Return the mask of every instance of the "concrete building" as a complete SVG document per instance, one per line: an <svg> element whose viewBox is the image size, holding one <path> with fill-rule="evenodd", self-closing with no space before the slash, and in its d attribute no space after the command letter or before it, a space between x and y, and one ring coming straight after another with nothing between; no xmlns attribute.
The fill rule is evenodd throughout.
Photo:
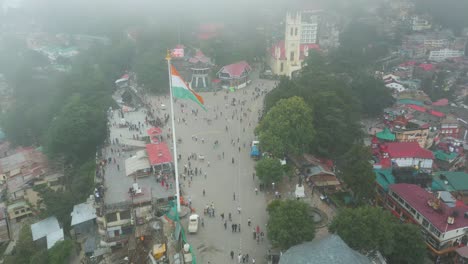
<svg viewBox="0 0 468 264"><path fill-rule="evenodd" d="M427 146L427 141L429 133L429 127L421 128L423 127L413 127L406 125L408 126L404 127L394 128L393 131L395 133L396 139L399 142L417 142L421 148L426 148Z"/></svg>
<svg viewBox="0 0 468 264"><path fill-rule="evenodd" d="M429 60L431 61L440 62L446 60L446 59L463 57L464 55L464 50L443 49L442 49L440 50L434 50L430 52L429 56Z"/></svg>
<svg viewBox="0 0 468 264"><path fill-rule="evenodd" d="M373 166L377 169L384 168L391 168L395 166L402 168L405 167L416 167L421 170L428 172L432 171L432 168L434 156L432 152L426 149L420 147L420 145L416 142L389 142L381 144L373 144L372 149L374 157L379 161Z"/></svg>
<svg viewBox="0 0 468 264"><path fill-rule="evenodd" d="M441 200L438 194L435 195L416 185L403 183L390 185L388 193L383 199L383 205L402 221L419 225L420 226L426 242L431 251L437 255L445 255L457 249L459 244L466 244L468 240L466 233L466 228L468 228L468 219L466 214L468 207L462 203L457 203L455 207L450 207Z"/></svg>
<svg viewBox="0 0 468 264"><path fill-rule="evenodd" d="M19 201L9 205L7 208L7 210L10 221L17 221L17 222L24 218L28 217L32 215L32 211L29 205L24 201Z"/></svg>
<svg viewBox="0 0 468 264"><path fill-rule="evenodd" d="M36 223L31 225L32 237L33 241L34 241L40 245L45 247L48 249L52 248L57 242L64 240L64 234L63 230L60 226L56 217L52 215L52 217L47 218Z"/></svg>
<svg viewBox="0 0 468 264"><path fill-rule="evenodd" d="M411 20L411 27L413 31L422 31L431 29L432 27L431 23L427 19L417 16L413 16Z"/></svg>
<svg viewBox="0 0 468 264"><path fill-rule="evenodd" d="M3 203L1 204L0 205L0 243L6 242L10 240L9 221L8 217L7 216L7 212L5 207Z"/></svg>

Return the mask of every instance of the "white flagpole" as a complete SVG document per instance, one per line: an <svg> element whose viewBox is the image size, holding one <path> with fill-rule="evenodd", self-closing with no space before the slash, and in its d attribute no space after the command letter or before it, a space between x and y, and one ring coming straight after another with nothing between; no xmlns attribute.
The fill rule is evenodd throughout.
<svg viewBox="0 0 468 264"><path fill-rule="evenodd" d="M180 214L181 209L180 200L179 175L178 172L178 167L177 150L176 145L175 124L174 112L173 99L172 87L171 68L171 58L169 50L167 53L166 59L168 63L169 82L170 94L170 105L171 111L172 133L173 150L174 158L174 166L175 178L176 192L177 206L177 210Z"/></svg>

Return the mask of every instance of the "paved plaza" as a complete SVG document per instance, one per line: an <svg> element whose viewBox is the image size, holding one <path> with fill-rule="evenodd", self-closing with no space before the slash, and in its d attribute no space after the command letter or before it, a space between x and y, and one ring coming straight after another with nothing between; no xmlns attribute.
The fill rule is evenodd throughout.
<svg viewBox="0 0 468 264"><path fill-rule="evenodd" d="M182 100L176 101L175 108L176 132L177 138L182 140L177 149L182 158L178 165L180 175L184 173L184 166L189 166L188 157L193 153L205 156L204 160L190 160L191 169L198 168L198 176L188 177L179 177L185 199L192 201L192 206L203 219L205 225L195 234L189 234L188 239L194 248L198 263L236 263L238 254L249 254L249 264L253 256L257 263L267 263L265 258L269 244L266 238L266 230L267 216L265 195L261 192L255 194L255 189L258 185L258 180L253 178L255 161L250 158L250 145L254 137L254 129L257 124L259 115L263 105L263 96L256 92L255 88L267 91L272 89L275 82L256 79L247 88L232 92L203 93L207 112L191 101ZM168 97L152 97L153 107L163 112L158 114L170 113L169 101ZM265 239L259 243L253 239L253 228L257 226L265 233ZM214 203L215 217L204 216L205 205ZM220 216L222 212L228 220L228 214L232 213L232 222L228 221L226 230ZM241 232L232 232L231 224L240 224ZM235 107L231 103L234 97L236 101ZM230 251L234 251L234 260L230 255ZM165 110L161 109L161 104L166 105ZM248 226L247 218L253 222ZM203 189L207 193L203 197ZM241 214L237 213L240 206Z"/></svg>

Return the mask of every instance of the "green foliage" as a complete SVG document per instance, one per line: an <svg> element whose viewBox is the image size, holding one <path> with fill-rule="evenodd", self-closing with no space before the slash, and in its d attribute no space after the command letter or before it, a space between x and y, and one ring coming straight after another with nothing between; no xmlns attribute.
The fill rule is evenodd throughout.
<svg viewBox="0 0 468 264"><path fill-rule="evenodd" d="M417 225L409 224L398 224L393 228L394 232L394 240L395 240L393 253L386 257L390 263L413 264L424 263L427 252L425 242L424 244L420 229Z"/></svg>
<svg viewBox="0 0 468 264"><path fill-rule="evenodd" d="M369 149L359 144L355 144L344 157L339 165L341 173L341 176L346 184L353 192L355 202L360 203L365 203L372 199L374 192L374 187L375 177L372 166L369 161L370 161L372 157Z"/></svg>
<svg viewBox="0 0 468 264"><path fill-rule="evenodd" d="M271 184L273 182L277 183L280 182L283 176L284 172L282 166L280 162L277 158L268 158L268 157L260 160L256 163L255 168L256 174L261 182L267 185L267 186Z"/></svg>
<svg viewBox="0 0 468 264"><path fill-rule="evenodd" d="M455 33L460 33L464 27L468 27L468 17L466 14L466 10L468 10L468 1L450 0L443 1L431 0L415 0L415 6L417 11L422 14L427 14L431 15L434 20L435 24L439 24L444 27L449 28L455 31Z"/></svg>
<svg viewBox="0 0 468 264"><path fill-rule="evenodd" d="M71 192L59 190L55 191L47 187L42 188L38 189L40 195L43 201L46 206L46 216L56 216L60 223L63 223L65 230L69 230L69 227L71 220L70 212L73 211L73 205L82 201L75 200Z"/></svg>
<svg viewBox="0 0 468 264"><path fill-rule="evenodd" d="M347 208L342 210L333 220L329 228L330 231L336 233L345 241L347 245L356 250L366 253L373 253L379 250L390 263L411 263L418 264L423 262L426 251L424 242L418 226L410 224L404 224L397 222L395 217L388 212L380 208L365 206L351 209Z"/></svg>
<svg viewBox="0 0 468 264"><path fill-rule="evenodd" d="M315 226L312 217L309 212L310 209L309 205L301 201L295 200L275 200L269 204L267 210L270 215L267 226L267 234L273 246L283 249L287 249L303 242L312 240L315 236Z"/></svg>
<svg viewBox="0 0 468 264"><path fill-rule="evenodd" d="M41 249L43 250L38 251L33 255L31 256L29 264L49 264L49 255L47 250L45 249Z"/></svg>
<svg viewBox="0 0 468 264"><path fill-rule="evenodd" d="M5 257L4 262L6 264L12 264L23 263L28 264L33 262L31 261L33 256L35 260L39 261L33 264L40 263L44 263L44 257L38 255L41 250L37 246L32 240L32 233L29 225L25 224L21 228L18 239L15 246L15 249L12 256Z"/></svg>
<svg viewBox="0 0 468 264"><path fill-rule="evenodd" d="M271 153L277 157L282 157L287 153L295 154L299 155L305 152L312 143L314 136L313 117L311 108L306 104L302 98L296 96L286 99L282 99L276 103L276 105L269 110L256 129L256 133L259 135L260 143L262 150Z"/></svg>
<svg viewBox="0 0 468 264"><path fill-rule="evenodd" d="M67 263L70 256L74 247L73 242L72 240L66 239L66 240L58 242L49 250L49 263L52 264L58 264Z"/></svg>
<svg viewBox="0 0 468 264"><path fill-rule="evenodd" d="M46 147L47 152L53 157L59 155L63 155L67 161L75 162L91 156L95 153L97 146L106 138L106 114L101 110L88 105L78 96L72 96L61 112L53 121L49 129Z"/></svg>
<svg viewBox="0 0 468 264"><path fill-rule="evenodd" d="M395 219L389 212L379 208L365 206L351 209L347 208L343 209L339 213L333 220L329 228L330 231L336 233L352 248L366 253L378 250L384 255L390 254L394 249L394 234L392 228L395 223Z"/></svg>
<svg viewBox="0 0 468 264"><path fill-rule="evenodd" d="M150 91L159 94L163 94L168 93L169 88L168 77L168 71L167 62L165 59L166 53L164 49L159 49L155 48L138 55L136 64L135 66L135 70L137 74L139 84L143 85L147 91Z"/></svg>
<svg viewBox="0 0 468 264"><path fill-rule="evenodd" d="M359 100L361 102L362 112L364 114L371 117L376 117L381 115L384 108L391 106L394 102L394 98L392 97L390 89L386 88L383 82L369 75L361 75L354 79L351 84L351 87L356 94L356 96Z"/></svg>

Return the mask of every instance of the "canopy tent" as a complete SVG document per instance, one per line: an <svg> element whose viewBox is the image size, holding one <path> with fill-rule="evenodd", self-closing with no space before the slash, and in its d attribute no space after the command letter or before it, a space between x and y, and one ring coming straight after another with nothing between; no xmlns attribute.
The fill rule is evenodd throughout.
<svg viewBox="0 0 468 264"><path fill-rule="evenodd" d="M150 162L144 150L143 150L136 152L135 156L129 158L125 160L125 166L126 176L131 176L136 174L141 175L147 175L150 171L151 167Z"/></svg>
<svg viewBox="0 0 468 264"><path fill-rule="evenodd" d="M380 132L376 133L376 137L382 140L391 141L395 141L396 137L388 128L384 128L384 130Z"/></svg>
<svg viewBox="0 0 468 264"><path fill-rule="evenodd" d="M251 147L251 151L250 155L253 157L258 157L260 156L260 152L257 146L255 145Z"/></svg>

